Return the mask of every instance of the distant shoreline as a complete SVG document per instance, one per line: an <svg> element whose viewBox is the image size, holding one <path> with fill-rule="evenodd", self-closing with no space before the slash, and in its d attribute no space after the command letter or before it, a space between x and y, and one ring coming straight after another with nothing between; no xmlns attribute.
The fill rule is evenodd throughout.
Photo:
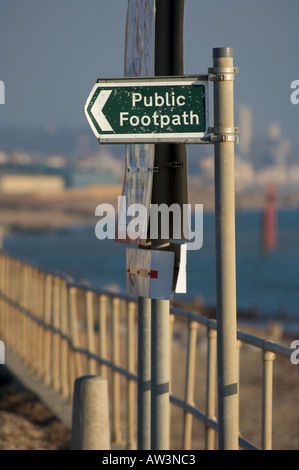
<svg viewBox="0 0 299 470"><path fill-rule="evenodd" d="M0 193L0 224L7 233L41 231L50 231L75 226L82 226L96 223L95 208L102 203L110 203L117 209L118 196L122 196L122 184L114 185L104 185L81 188L71 188L55 193L41 193L21 195L13 194L5 195ZM212 187L194 189L192 184L189 193L189 202L193 211L196 204L202 204L204 213L210 213L214 211L214 191ZM254 210L262 210L265 205L265 198L262 193L248 194L236 192L235 203L236 214L243 211ZM276 202L278 210L299 208L299 191L298 194L289 193L279 194Z"/></svg>

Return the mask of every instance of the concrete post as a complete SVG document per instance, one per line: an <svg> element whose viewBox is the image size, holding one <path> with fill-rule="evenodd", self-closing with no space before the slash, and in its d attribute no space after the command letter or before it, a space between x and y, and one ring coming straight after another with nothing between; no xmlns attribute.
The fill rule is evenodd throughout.
<svg viewBox="0 0 299 470"><path fill-rule="evenodd" d="M225 48L213 48L214 107L214 132L216 139L214 147L215 165L215 208L216 264L217 306L217 335L218 357L218 397L219 419L219 448L229 450L238 449L238 409L239 405L238 398L238 373L236 319L236 283L235 260L235 202L234 179L234 142L235 136L233 87L235 70L233 66L233 49Z"/></svg>
<svg viewBox="0 0 299 470"><path fill-rule="evenodd" d="M109 418L108 389L107 380L99 376L83 376L76 379L74 385L74 395L72 425L72 433L71 450L110 450L110 433Z"/></svg>

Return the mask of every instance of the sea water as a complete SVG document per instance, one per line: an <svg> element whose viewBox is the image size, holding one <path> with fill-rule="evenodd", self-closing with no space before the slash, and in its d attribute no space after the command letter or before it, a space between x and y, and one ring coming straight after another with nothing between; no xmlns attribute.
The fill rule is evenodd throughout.
<svg viewBox="0 0 299 470"><path fill-rule="evenodd" d="M262 311L275 313L282 311L299 316L299 209L284 209L278 211L278 240L277 249L266 254L262 246L261 210L245 210L236 212L236 272L237 304L239 308L246 309L258 308ZM126 290L126 245L109 240L98 240L95 235L96 217L94 225L68 228L46 232L10 234L5 237L4 248L13 255L33 261L43 267L67 273L77 282L86 281L96 288L107 288L122 292ZM177 299L188 300L200 298L208 305L214 306L216 302L216 289L215 222L213 213L204 213L203 228L203 245L200 250L187 252L187 294L176 295Z"/></svg>

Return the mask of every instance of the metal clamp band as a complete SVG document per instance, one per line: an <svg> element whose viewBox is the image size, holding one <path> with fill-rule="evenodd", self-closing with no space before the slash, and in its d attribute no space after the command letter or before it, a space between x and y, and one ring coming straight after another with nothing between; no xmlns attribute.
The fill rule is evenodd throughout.
<svg viewBox="0 0 299 470"><path fill-rule="evenodd" d="M228 67L218 67L208 68L208 72L214 74L227 74L225 73L232 74L237 74L239 70L238 67L233 67L226 66Z"/></svg>
<svg viewBox="0 0 299 470"><path fill-rule="evenodd" d="M209 76L209 80L212 81L233 81L235 77L233 76L238 73L238 68L236 67L215 67L213 68L209 68L208 70L210 74Z"/></svg>
<svg viewBox="0 0 299 470"><path fill-rule="evenodd" d="M209 80L212 81L233 81L235 77L234 74L217 74L215 75L209 75Z"/></svg>
<svg viewBox="0 0 299 470"><path fill-rule="evenodd" d="M230 133L219 133L210 135L206 138L208 142L212 143L223 142L237 142L235 143L239 144L239 137L237 133L232 132Z"/></svg>
<svg viewBox="0 0 299 470"><path fill-rule="evenodd" d="M220 142L234 142L236 141L239 145L239 138L238 134L239 130L239 127L220 127L216 128L212 127L208 127L208 132L212 134L208 138L208 139L211 143Z"/></svg>
<svg viewBox="0 0 299 470"><path fill-rule="evenodd" d="M209 133L220 134L234 134L239 133L239 127L219 127L217 128L213 127L209 127L208 130Z"/></svg>
<svg viewBox="0 0 299 470"><path fill-rule="evenodd" d="M237 139L236 135L222 134L218 134L216 135L212 135L209 137L210 141L214 143L217 142L233 142L238 141L238 137Z"/></svg>

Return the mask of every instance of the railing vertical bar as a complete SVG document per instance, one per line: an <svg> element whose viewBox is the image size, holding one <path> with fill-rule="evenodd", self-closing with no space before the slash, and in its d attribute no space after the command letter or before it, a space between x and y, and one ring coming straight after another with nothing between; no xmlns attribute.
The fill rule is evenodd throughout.
<svg viewBox="0 0 299 470"><path fill-rule="evenodd" d="M51 346L52 340L51 342L52 333L50 329L51 328L47 328L44 334L43 358L44 362L44 383L50 385L52 377L51 374ZM49 326L51 325L52 317L52 275L47 274L45 278L45 287L44 310L44 320L46 325Z"/></svg>
<svg viewBox="0 0 299 470"><path fill-rule="evenodd" d="M23 274L22 267L22 263L19 259L18 261L15 284L17 284L17 301L18 305L16 307L16 315L17 319L16 319L18 327L18 348L17 352L19 357L22 357L22 340L21 342L22 334L22 326L23 316L21 311L19 307L22 301L22 289L23 285L22 280Z"/></svg>
<svg viewBox="0 0 299 470"><path fill-rule="evenodd" d="M237 360L238 378L238 382L240 385L240 366L241 362L240 355L241 348L243 344L241 340L237 339ZM240 420L239 422L239 437L240 435ZM240 439L239 442L239 448L241 447L240 444Z"/></svg>
<svg viewBox="0 0 299 470"><path fill-rule="evenodd" d="M208 422L209 419L215 419L216 411L216 385L217 363L217 332L212 328L208 325L207 330L207 338L208 342L207 353L207 374L206 397L206 417ZM215 430L206 423L205 446L205 450L214 450L215 446Z"/></svg>
<svg viewBox="0 0 299 470"><path fill-rule="evenodd" d="M32 317L28 317L30 318L29 323L29 352L28 356L29 360L29 367L34 370L35 358L36 354L34 353L35 347L35 323ZM30 283L29 302L29 310L34 316L35 312L35 300L36 278L36 272L35 268L31 267Z"/></svg>
<svg viewBox="0 0 299 470"><path fill-rule="evenodd" d="M11 330L12 326L11 317L11 306L8 302L7 306L6 313L7 322L6 320L7 334L7 339L8 345L12 347L12 343L11 338L12 340L12 334ZM11 262L10 258L7 258L7 262L6 287L6 291L8 298L11 298Z"/></svg>
<svg viewBox="0 0 299 470"><path fill-rule="evenodd" d="M6 340L8 343L9 346L10 344L10 328L11 328L9 312L10 314L10 307L9 303L6 303L5 316L5 322L6 336ZM10 260L7 256L6 263L6 281L5 292L9 299L10 295Z"/></svg>
<svg viewBox="0 0 299 470"><path fill-rule="evenodd" d="M9 328L10 334L10 346L11 348L15 353L16 349L14 338L15 336L15 331L14 323L15 325L14 312L14 305L10 304L9 310L9 314L10 330ZM14 300L13 282L14 274L14 260L10 260L9 281L9 298L13 300Z"/></svg>
<svg viewBox="0 0 299 470"><path fill-rule="evenodd" d="M6 319L6 312L7 304L5 298L3 298L2 320L2 340L7 341L7 333L6 324L7 326ZM6 257L4 254L2 257L2 291L5 297L6 293Z"/></svg>
<svg viewBox="0 0 299 470"><path fill-rule="evenodd" d="M10 341L9 332L10 328L9 319L9 305L7 301L5 301L4 320L4 333L5 341L6 341L8 345L10 345ZM5 284L4 282L5 287L4 291L6 296L9 296L9 259L10 258L6 257L5 262Z"/></svg>
<svg viewBox="0 0 299 470"><path fill-rule="evenodd" d="M263 371L262 396L262 450L272 450L272 412L273 390L273 362L275 358L275 354L269 351L262 350Z"/></svg>
<svg viewBox="0 0 299 470"><path fill-rule="evenodd" d="M20 358L22 354L22 344L20 339L22 336L22 314L19 308L19 307L21 300L22 290L21 292L22 287L22 283L21 278L22 274L21 267L21 262L22 261L18 260L17 267L15 274L15 278L14 282L17 287L17 297L16 299L18 304L16 305L15 309L16 313L17 331L17 339L18 337L17 346L17 353Z"/></svg>
<svg viewBox="0 0 299 470"><path fill-rule="evenodd" d="M60 385L61 387L60 380L60 337L58 333L54 332L53 337L53 346L52 355L53 363L52 361L53 377L53 387L56 391L60 390ZM57 275L54 278L54 287L53 310L53 327L58 330L60 326L60 279Z"/></svg>
<svg viewBox="0 0 299 470"><path fill-rule="evenodd" d="M112 440L115 444L121 442L120 417L120 377L118 371L114 370L112 373L112 399L113 421L113 425ZM120 303L120 299L116 297L113 297L112 302L112 362L116 365L120 365L119 335L119 325Z"/></svg>
<svg viewBox="0 0 299 470"><path fill-rule="evenodd" d="M60 376L61 386L62 397L69 397L69 383L68 376L69 370L68 349L68 343L66 339L62 338L61 341L61 354L60 359L61 361L60 366L61 378ZM68 337L69 330L68 325L68 304L67 285L65 280L61 278L60 283L60 287L61 315L61 331L64 337Z"/></svg>
<svg viewBox="0 0 299 470"><path fill-rule="evenodd" d="M24 333L25 347L24 362L29 366L30 362L31 346L31 322L30 318L26 313L25 316L25 324ZM30 265L26 265L27 277L27 283L26 285L27 289L27 293L24 297L24 299L26 303L24 305L27 311L30 311L31 303L30 295L31 293L31 289L32 269Z"/></svg>
<svg viewBox="0 0 299 470"><path fill-rule="evenodd" d="M76 354L73 348L73 331L74 325L73 327L72 312L73 307L72 304L72 296L75 294L71 294L72 287L67 284L66 288L67 290L67 297L68 307L67 311L68 329L68 336L70 340L68 347L68 370L69 392L69 398L72 403L73 400L74 384L76 377Z"/></svg>
<svg viewBox="0 0 299 470"><path fill-rule="evenodd" d="M36 334L35 330L36 324L32 316L30 319L30 328L29 332L30 336L30 350L29 354L30 360L29 365L31 369L35 370L35 363L36 359L35 348L35 340ZM34 315L35 315L36 309L36 269L32 267L31 270L31 281L30 285L29 306L29 311Z"/></svg>
<svg viewBox="0 0 299 470"><path fill-rule="evenodd" d="M190 405L194 405L194 395L195 375L196 353L197 332L198 328L198 323L191 320L188 324L188 335L187 358L186 372L185 393L185 402ZM183 449L187 450L191 449L192 445L192 431L193 415L189 412L185 410L184 413L183 440Z"/></svg>
<svg viewBox="0 0 299 470"><path fill-rule="evenodd" d="M3 298L3 302L2 319L2 338L6 343L7 338L6 321L6 310L7 304L5 298ZM2 257L2 291L5 297L6 293L6 257L4 254Z"/></svg>
<svg viewBox="0 0 299 470"><path fill-rule="evenodd" d="M173 362L173 329L175 320L175 316L174 314L170 314L169 335L169 394L172 395L172 382L173 368L172 370ZM169 419L169 439L171 443L171 429L172 409L172 405L170 402Z"/></svg>
<svg viewBox="0 0 299 470"><path fill-rule="evenodd" d="M11 346L13 351L17 353L17 345L15 339L15 338L17 334L17 326L16 309L14 305L12 305L11 308L10 320L11 322ZM15 303L17 293L15 287L15 282L16 264L16 260L14 259L11 264L10 281L10 297Z"/></svg>
<svg viewBox="0 0 299 470"><path fill-rule="evenodd" d="M35 359L35 365L34 365L37 376L39 373L39 368L40 358L37 353L38 352L39 344L39 324L38 319L39 321L40 307L40 270L36 268L35 279L35 300L34 305L35 303L35 309L34 313L35 317L34 322L35 332L34 336L35 350L35 355L34 353Z"/></svg>
<svg viewBox="0 0 299 470"><path fill-rule="evenodd" d="M19 339L21 336L21 314L18 306L20 302L20 285L21 287L20 278L20 262L21 261L17 260L15 268L14 277L14 285L16 288L16 297L15 299L18 305L16 305L14 309L15 313L15 333L17 336L18 340L16 346L16 351L19 357L21 353L21 343Z"/></svg>
<svg viewBox="0 0 299 470"><path fill-rule="evenodd" d="M127 371L134 374L135 368L135 326L136 304L131 301L126 301L127 309ZM127 418L128 428L127 449L132 450L136 447L135 440L135 422L136 418L135 405L136 401L135 396L135 389L136 387L134 381L128 377L127 382Z"/></svg>
<svg viewBox="0 0 299 470"><path fill-rule="evenodd" d="M4 324L4 299L1 295L0 300L0 332L2 340L4 339L4 329L5 331ZM4 266L4 254L0 252L0 285L1 291L3 294L4 290L4 281L5 277Z"/></svg>
<svg viewBox="0 0 299 470"><path fill-rule="evenodd" d="M36 355L34 351L35 351L35 323L33 319L33 318L28 317L30 318L29 323L29 355L28 353L29 359L29 365L31 369L34 369L35 357ZM36 272L35 268L31 267L30 272L30 281L29 306L29 310L34 316L35 312L35 300L36 278Z"/></svg>
<svg viewBox="0 0 299 470"><path fill-rule="evenodd" d="M70 318L71 336L74 347L79 347L78 321L77 314L77 288L71 285L70 290ZM83 372L82 362L81 358L81 354L75 350L74 354L75 366L75 378L82 376Z"/></svg>
<svg viewBox="0 0 299 470"><path fill-rule="evenodd" d="M19 299L20 310L19 308L20 316L19 314L20 330L20 357L23 358L24 356L24 334L25 316L24 311L21 309L24 308L24 295L26 288L26 283L25 278L26 280L26 274L25 265L21 260L20 264L19 281L20 296Z"/></svg>
<svg viewBox="0 0 299 470"><path fill-rule="evenodd" d="M11 320L12 324L11 328L12 334L12 346L15 353L18 353L18 345L15 339L17 337L18 333L18 325L17 310L15 306L16 305L12 305L11 312ZM17 260L13 260L12 266L11 277L11 291L10 295L14 302L17 301L17 289L15 288L16 272Z"/></svg>
<svg viewBox="0 0 299 470"><path fill-rule="evenodd" d="M24 263L22 263L22 275L21 279L22 287L22 292L20 302L21 306L25 309L27 309L28 301L28 266ZM22 317L21 322L22 327L21 336L21 353L23 360L26 356L27 342L27 320L26 315L23 311L22 313Z"/></svg>
<svg viewBox="0 0 299 470"><path fill-rule="evenodd" d="M5 336L5 340L8 345L10 345L10 332L9 313L9 305L6 301L5 304L5 321L4 326ZM7 257L5 261L5 295L9 297L9 258Z"/></svg>
<svg viewBox="0 0 299 470"><path fill-rule="evenodd" d="M34 318L33 317L32 326L33 333L32 337L33 341L32 360L32 365L33 369L37 374L39 360L37 356L38 340L38 324ZM38 317L39 301L39 270L35 268L34 271L34 290L32 294L33 304L33 314L36 318Z"/></svg>
<svg viewBox="0 0 299 470"><path fill-rule="evenodd" d="M94 330L94 295L92 291L86 291L85 297L86 303L87 326L87 344L88 350L92 353L96 353L95 345ZM88 363L88 370L90 375L95 375L97 371L97 364L94 358L89 358Z"/></svg>
<svg viewBox="0 0 299 470"><path fill-rule="evenodd" d="M37 326L37 341L38 371L38 376L41 377L43 376L44 366L43 357L42 350L43 352L44 334L44 327L41 322ZM44 287L44 274L41 270L38 273L38 310L37 315L39 320L43 320L43 314L44 294L45 296Z"/></svg>
<svg viewBox="0 0 299 470"><path fill-rule="evenodd" d="M99 297L99 356L104 359L108 359L107 338L107 310L108 300L106 295L102 294ZM107 378L107 366L101 362L100 367L100 374L103 378Z"/></svg>
<svg viewBox="0 0 299 470"><path fill-rule="evenodd" d="M0 333L2 340L4 339L3 334L3 329L4 331L3 324L3 316L4 300L2 296L0 296ZM0 252L0 288L2 293L3 291L3 281L4 277L3 264L3 253Z"/></svg>

